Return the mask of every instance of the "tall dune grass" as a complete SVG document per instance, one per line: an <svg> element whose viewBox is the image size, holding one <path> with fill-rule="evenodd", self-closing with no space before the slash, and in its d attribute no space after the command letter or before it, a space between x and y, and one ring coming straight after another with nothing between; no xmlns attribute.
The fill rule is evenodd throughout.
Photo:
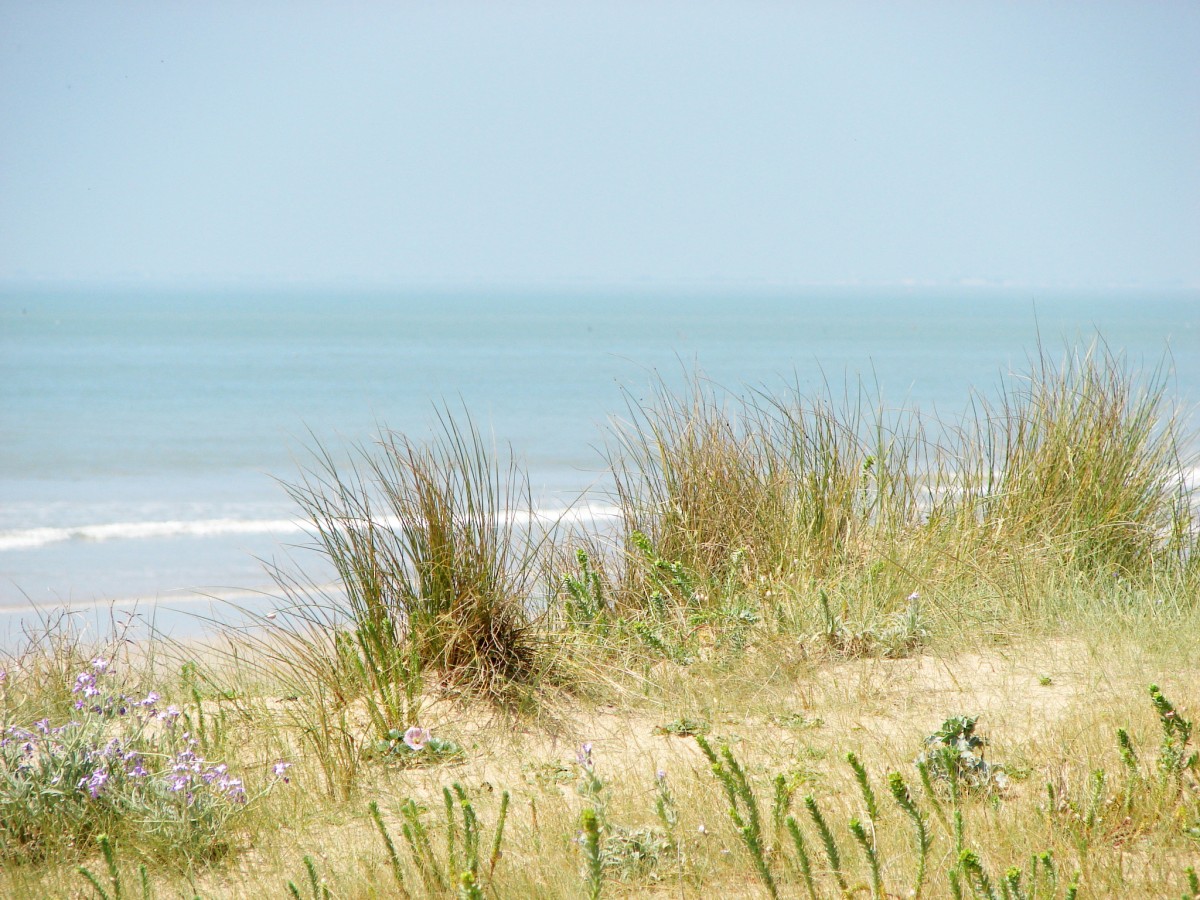
<svg viewBox="0 0 1200 900"><path fill-rule="evenodd" d="M917 520L918 508L912 461L919 433L902 430L903 418L890 416L881 399L862 386L838 399L830 392L808 398L797 388L775 393L757 389L738 398L697 376L681 391L675 393L659 381L650 402L630 405L629 425L615 430L610 459L627 533L644 533L663 557L679 561L705 579L725 581L730 560L737 558L744 571L779 578L828 573L865 552L865 545L894 535Z"/></svg>
<svg viewBox="0 0 1200 900"><path fill-rule="evenodd" d="M532 508L528 479L511 455L500 461L473 425L442 412L435 436L425 443L385 430L374 448L358 447L351 462L340 466L328 449L317 448L314 467L287 489L309 520L320 550L338 574L353 628L348 638L370 677L382 683L431 672L458 686L487 693L501 692L510 685L535 678L541 665L532 599L539 584L539 534L519 522L518 512ZM295 596L295 584L280 584Z"/></svg>
<svg viewBox="0 0 1200 900"><path fill-rule="evenodd" d="M959 500L974 515L993 546L1050 552L1063 565L1083 571L1142 575L1157 567L1178 565L1186 551L1194 522L1184 479L1180 427L1176 412L1167 408L1165 371L1160 367L1139 377L1118 355L1100 343L1067 356L1057 366L1045 353L1031 361L1030 371L1004 390L998 402L982 402L975 420L969 423L968 454L962 469L969 479Z"/></svg>
<svg viewBox="0 0 1200 900"><path fill-rule="evenodd" d="M998 612L1031 612L1033 595L1067 579L1195 578L1195 497L1184 479L1196 445L1165 401L1166 371L1137 372L1101 343L1056 362L1045 352L1032 360L1029 372L1011 377L994 402L979 397L964 421L945 422L889 407L862 383L838 398L828 389L808 397L797 389L730 394L697 377L679 392L658 383L648 402L631 404L627 425L616 431L610 456L628 544L650 543L652 569L672 564L705 585L704 597L769 581L816 601L815 583L831 594L855 594L885 612L922 585L941 597L982 583L992 586ZM644 553L629 552L627 595L643 596L656 580L644 578Z"/></svg>

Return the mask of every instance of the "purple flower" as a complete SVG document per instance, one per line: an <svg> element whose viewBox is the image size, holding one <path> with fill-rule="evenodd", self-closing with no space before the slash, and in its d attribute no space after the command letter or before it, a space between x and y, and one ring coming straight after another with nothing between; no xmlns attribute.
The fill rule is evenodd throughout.
<svg viewBox="0 0 1200 900"><path fill-rule="evenodd" d="M213 766L203 773L201 777L206 783L211 784L219 778L223 780L227 772L227 766L223 764L219 765Z"/></svg>
<svg viewBox="0 0 1200 900"><path fill-rule="evenodd" d="M85 788L92 799L96 799L102 792L105 784L110 776L103 769L97 768L89 778L85 779L81 779L76 788L82 789Z"/></svg>
<svg viewBox="0 0 1200 900"><path fill-rule="evenodd" d="M405 731L403 738L404 743L411 749L415 751L422 750L431 737L431 733L428 729L417 726L412 726Z"/></svg>
<svg viewBox="0 0 1200 900"><path fill-rule="evenodd" d="M100 692L96 685L95 674L88 672L82 672L77 675L74 685L72 689L72 693L82 693L84 697L90 697L98 695Z"/></svg>
<svg viewBox="0 0 1200 900"><path fill-rule="evenodd" d="M91 665L94 671L101 674L106 671L111 661L101 657L98 657L91 660Z"/></svg>
<svg viewBox="0 0 1200 900"><path fill-rule="evenodd" d="M218 788L226 794L227 799L231 802L240 803L245 801L246 795L241 779L232 779L224 778L217 784Z"/></svg>
<svg viewBox="0 0 1200 900"><path fill-rule="evenodd" d="M592 756L592 742L585 742L576 753L576 763L586 769L591 770L594 764Z"/></svg>
<svg viewBox="0 0 1200 900"><path fill-rule="evenodd" d="M272 769L274 776L281 779L286 783L290 782L286 774L287 769L291 767L291 763L280 760L273 765Z"/></svg>

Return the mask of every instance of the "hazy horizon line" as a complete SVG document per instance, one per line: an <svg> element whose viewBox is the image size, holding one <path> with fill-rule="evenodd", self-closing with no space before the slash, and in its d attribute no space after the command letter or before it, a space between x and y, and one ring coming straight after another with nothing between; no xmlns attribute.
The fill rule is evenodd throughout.
<svg viewBox="0 0 1200 900"><path fill-rule="evenodd" d="M723 289L864 289L1097 290L1153 290L1200 291L1200 282L1169 280L1108 282L1079 279L1068 281L1038 281L964 276L939 279L924 278L805 280L762 277L758 278L712 276L607 278L595 276L457 279L451 278L390 278L359 276L328 278L255 275L223 276L187 275L168 277L133 274L122 276L0 275L0 290L39 288L67 288L228 289L242 287L289 289L354 288L372 290L452 290L593 288L630 290L698 288Z"/></svg>

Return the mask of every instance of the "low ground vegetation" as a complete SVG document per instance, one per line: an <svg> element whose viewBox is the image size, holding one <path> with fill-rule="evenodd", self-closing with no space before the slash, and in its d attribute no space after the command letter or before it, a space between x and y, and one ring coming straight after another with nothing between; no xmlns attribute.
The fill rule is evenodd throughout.
<svg viewBox="0 0 1200 900"><path fill-rule="evenodd" d="M323 448L291 490L339 586L318 590L299 568L275 568L281 611L250 629L228 630L206 645L83 639L64 615L0 663L0 895L18 897L696 897L716 890L733 897L1195 898L1200 895L1200 768L1191 726L1200 704L1200 559L1190 436L1180 433L1158 372L1142 379L1101 346L1052 364L1045 355L964 421L946 423L891 409L864 389L807 398L797 389L729 394L697 377L681 391L661 385L612 429L607 451L621 522L589 529L536 514L528 480L511 455L495 452L465 418L443 413L428 443L389 433L343 458Z"/></svg>

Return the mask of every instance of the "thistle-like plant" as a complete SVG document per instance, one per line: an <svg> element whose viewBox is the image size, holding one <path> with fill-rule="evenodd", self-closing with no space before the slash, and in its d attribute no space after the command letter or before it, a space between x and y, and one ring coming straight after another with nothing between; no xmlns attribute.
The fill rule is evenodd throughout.
<svg viewBox="0 0 1200 900"><path fill-rule="evenodd" d="M655 809L656 815L662 823L673 845L675 841L675 834L679 821L679 817L677 801L668 779L666 771L658 769L655 780L656 786Z"/></svg>
<svg viewBox="0 0 1200 900"><path fill-rule="evenodd" d="M925 749L915 761L927 767L929 778L949 783L952 775L961 786L970 791L988 793L1005 788L1008 779L1002 766L987 762L984 758L985 739L976 734L977 717L957 716L946 720L938 730L925 739Z"/></svg>

